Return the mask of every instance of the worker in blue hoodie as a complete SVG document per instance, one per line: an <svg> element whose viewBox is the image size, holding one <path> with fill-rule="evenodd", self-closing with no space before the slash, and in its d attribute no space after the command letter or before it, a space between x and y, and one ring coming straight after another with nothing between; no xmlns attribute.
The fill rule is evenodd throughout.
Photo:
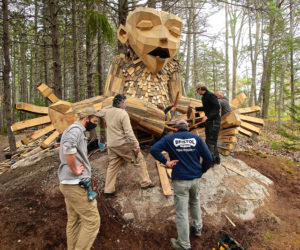
<svg viewBox="0 0 300 250"><path fill-rule="evenodd" d="M176 215L176 224L178 236L178 239L171 238L171 246L175 249L190 249L189 229L188 208L190 203L190 212L193 220L192 231L195 237L201 237L202 225L202 220L199 195L200 191L200 178L212 165L213 159L209 149L201 138L195 134L189 132L189 126L186 120L180 120L176 122L177 133L165 136L163 138L153 145L150 151L154 158L164 164L166 168L172 168L172 182L174 193L174 199ZM170 160L168 161L162 153L162 151L166 151L169 155ZM200 157L204 160L200 164Z"/></svg>

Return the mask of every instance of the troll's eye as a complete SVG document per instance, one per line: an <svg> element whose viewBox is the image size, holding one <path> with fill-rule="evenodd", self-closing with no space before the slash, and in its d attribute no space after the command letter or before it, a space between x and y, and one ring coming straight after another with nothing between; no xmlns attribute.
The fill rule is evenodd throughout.
<svg viewBox="0 0 300 250"><path fill-rule="evenodd" d="M170 33L174 36L177 37L179 37L181 35L181 31L179 27L173 26L169 28Z"/></svg>
<svg viewBox="0 0 300 250"><path fill-rule="evenodd" d="M136 27L140 29L141 30L149 30L153 27L153 23L149 20L143 20L139 22Z"/></svg>

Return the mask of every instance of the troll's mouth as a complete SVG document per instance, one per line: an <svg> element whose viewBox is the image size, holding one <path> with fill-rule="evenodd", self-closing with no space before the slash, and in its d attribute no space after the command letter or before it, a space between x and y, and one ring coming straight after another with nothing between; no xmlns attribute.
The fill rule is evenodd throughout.
<svg viewBox="0 0 300 250"><path fill-rule="evenodd" d="M153 50L149 53L148 54L158 59L161 59L166 60L164 59L170 58L169 50L165 48L157 47L159 48L157 48Z"/></svg>

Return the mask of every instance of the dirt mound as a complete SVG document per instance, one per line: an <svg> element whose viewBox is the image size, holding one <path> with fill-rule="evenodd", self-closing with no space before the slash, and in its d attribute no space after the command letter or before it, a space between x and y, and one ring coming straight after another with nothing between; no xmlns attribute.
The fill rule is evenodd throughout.
<svg viewBox="0 0 300 250"><path fill-rule="evenodd" d="M58 156L53 156L31 166L19 168L15 170L6 172L0 176L0 249L66 249L65 227L67 219L63 197L58 188L57 167L59 163ZM255 219L243 221L233 215L229 216L236 225L235 229L222 214L217 219L203 211L203 231L201 239L191 238L193 249L209 249L216 248L217 240L226 232L235 238L247 249L300 249L300 177L299 168L286 161L272 157L262 158L256 155L239 152L235 156L273 181L274 185L274 191L264 206L255 210ZM135 227L123 220L120 208L113 200L100 197L98 205L101 216L101 227L100 232L94 244L94 249L171 249L169 245L169 238L177 236L174 221L166 220L171 210L167 209L157 217L150 218L149 222L160 224L155 230L147 227ZM138 184L135 180L134 171L130 179L120 178L118 185L119 189L137 190ZM93 155L93 165L107 164L100 155ZM99 187L103 187L103 176L100 170L96 169L94 173L100 181ZM155 169L149 169L150 175L157 174ZM222 226L216 226L216 220L220 221ZM154 180L155 184L159 186L158 181Z"/></svg>

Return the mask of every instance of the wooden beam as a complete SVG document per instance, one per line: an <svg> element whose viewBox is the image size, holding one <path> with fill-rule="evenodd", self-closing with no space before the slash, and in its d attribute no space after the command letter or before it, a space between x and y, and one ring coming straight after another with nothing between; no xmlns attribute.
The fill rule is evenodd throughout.
<svg viewBox="0 0 300 250"><path fill-rule="evenodd" d="M42 114L48 114L48 107L38 106L22 102L18 102L17 104L16 102L16 109L25 111L33 113Z"/></svg>
<svg viewBox="0 0 300 250"><path fill-rule="evenodd" d="M231 105L236 106L240 103L241 103L248 97L243 93L240 94L234 99L230 102Z"/></svg>
<svg viewBox="0 0 300 250"><path fill-rule="evenodd" d="M12 131L14 132L22 129L27 128L44 124L51 122L50 117L48 116L43 116L41 117L32 119L14 123L11 127Z"/></svg>
<svg viewBox="0 0 300 250"><path fill-rule="evenodd" d="M54 131L47 139L43 141L41 146L42 148L46 148L59 136L59 132L58 131Z"/></svg>
<svg viewBox="0 0 300 250"><path fill-rule="evenodd" d="M162 188L164 195L169 196L173 194L167 174L166 169L163 164L162 164L158 161L156 161L156 163L158 170L161 183Z"/></svg>
<svg viewBox="0 0 300 250"><path fill-rule="evenodd" d="M243 121L244 121L260 125L264 126L264 120L260 118L250 116L244 115L240 115L240 119Z"/></svg>
<svg viewBox="0 0 300 250"><path fill-rule="evenodd" d="M227 129L221 129L220 132L220 136L227 135L237 135L238 133L238 129L236 128L229 128Z"/></svg>
<svg viewBox="0 0 300 250"><path fill-rule="evenodd" d="M231 166L230 165L226 163L222 163L222 167L223 166L228 169L244 177L246 177L244 173L236 168Z"/></svg>
<svg viewBox="0 0 300 250"><path fill-rule="evenodd" d="M218 140L218 146L217 144L218 148L220 148L231 151L234 150L234 149L236 145L237 144L230 144L232 143L228 144L221 142Z"/></svg>
<svg viewBox="0 0 300 250"><path fill-rule="evenodd" d="M42 129L38 130L34 132L30 135L23 138L22 141L25 144L27 144L37 139L51 131L55 129L53 125L52 124L48 126L47 126Z"/></svg>
<svg viewBox="0 0 300 250"><path fill-rule="evenodd" d="M241 122L241 121L238 114L236 112L232 111L233 112L226 113L223 117L222 115L221 128L227 128L236 127L240 126Z"/></svg>
<svg viewBox="0 0 300 250"><path fill-rule="evenodd" d="M47 98L53 103L58 102L56 101L60 101L59 100L53 92L54 91L50 88L44 83L39 83L37 86L37 88L42 95Z"/></svg>
<svg viewBox="0 0 300 250"><path fill-rule="evenodd" d="M230 151L227 150L222 148L218 147L218 152L223 155L226 156L230 155Z"/></svg>
<svg viewBox="0 0 300 250"><path fill-rule="evenodd" d="M261 129L257 127L246 122L242 122L241 125L241 127L254 133L259 134L260 134L261 130Z"/></svg>
<svg viewBox="0 0 300 250"><path fill-rule="evenodd" d="M240 114L244 114L255 113L260 111L260 107L258 106L254 106L250 107L244 108L239 108L238 110Z"/></svg>
<svg viewBox="0 0 300 250"><path fill-rule="evenodd" d="M240 133L244 135L249 136L249 137L252 136L252 132L249 131L240 127L238 128L239 132Z"/></svg>
<svg viewBox="0 0 300 250"><path fill-rule="evenodd" d="M236 136L219 136L218 138L218 142L230 142L235 143L237 141Z"/></svg>

